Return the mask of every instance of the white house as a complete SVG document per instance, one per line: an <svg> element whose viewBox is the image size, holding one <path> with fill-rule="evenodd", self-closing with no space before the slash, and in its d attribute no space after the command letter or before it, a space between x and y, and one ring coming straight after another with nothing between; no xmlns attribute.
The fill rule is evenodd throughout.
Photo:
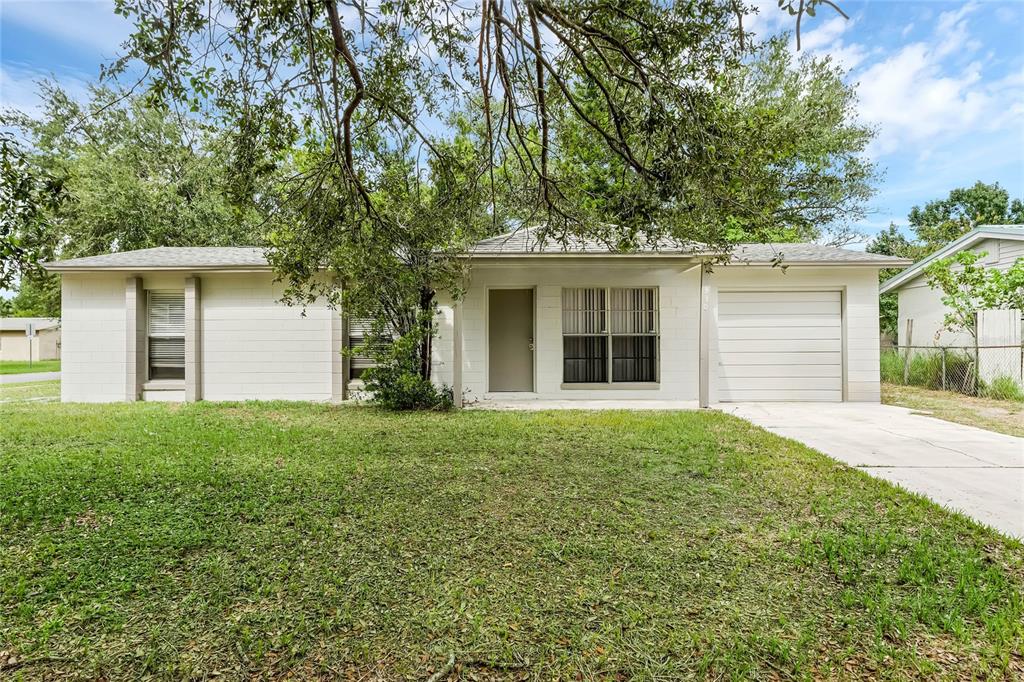
<svg viewBox="0 0 1024 682"><path fill-rule="evenodd" d="M0 318L0 361L56 360L60 358L60 320L53 318ZM32 336L27 333L31 325Z"/></svg>
<svg viewBox="0 0 1024 682"><path fill-rule="evenodd" d="M632 253L614 253L595 243L541 244L528 230L479 242L471 251L471 280L462 301L442 300L433 375L470 401L530 399L634 399L692 401L694 405L749 400L879 401L878 268L909 265L902 259L809 244L740 245L727 265L709 265L714 253L667 245ZM62 274L63 331L62 399L68 401L297 399L341 400L358 370L340 351L358 331L348 329L344 316L321 301L304 309L279 303L283 290L257 248L156 248L55 262L46 267Z"/></svg>
<svg viewBox="0 0 1024 682"><path fill-rule="evenodd" d="M880 289L881 294L895 292L898 296L898 345L929 346L935 345L954 346L972 346L975 339L966 331L952 332L944 329L944 318L947 310L942 301L942 292L929 287L925 270L935 261L950 257L961 251L969 250L986 254L978 263L988 268L1007 270L1019 259L1024 257L1024 226L981 226L971 231L883 283Z"/></svg>

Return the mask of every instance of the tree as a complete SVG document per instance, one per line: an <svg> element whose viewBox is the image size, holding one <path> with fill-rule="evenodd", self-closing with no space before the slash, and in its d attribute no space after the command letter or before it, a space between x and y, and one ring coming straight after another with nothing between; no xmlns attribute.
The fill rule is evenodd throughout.
<svg viewBox="0 0 1024 682"><path fill-rule="evenodd" d="M146 67L152 97L199 113L232 132L231 168L242 186L271 168L287 174L274 235L276 269L290 282L289 295L299 302L317 294L346 298L352 311L362 309L360 288L389 299L378 321L396 333L411 333L432 303L438 282L435 260L449 264L469 236L529 225L547 239L597 238L624 250L666 236L726 249L740 237L763 241L815 229L820 222L852 216L869 190L870 167L859 154L869 133L848 123L852 100L831 67L812 60L800 65L802 75L778 61L785 50L753 44L735 19L747 9L732 0L701 0L695 3L487 0L473 7L450 0L412 0L402 3L256 0L186 0L165 5L144 0L120 0L116 8L136 24L125 55L109 72L121 74L134 59ZM428 339L416 341L421 374L429 374ZM820 3L808 2L793 10L799 18ZM826 129L839 121L843 130L831 137ZM419 217L440 214L443 219L425 223Z"/></svg>
<svg viewBox="0 0 1024 682"><path fill-rule="evenodd" d="M50 276L41 276L29 271L20 281L16 295L8 301L3 316L20 317L59 317L61 313L61 292L59 278Z"/></svg>
<svg viewBox="0 0 1024 682"><path fill-rule="evenodd" d="M926 250L930 252L942 247L978 226L984 224L1002 225L1007 224L1024 224L1024 203L1019 199L1010 200L1009 193L997 183L989 184L978 181L972 187L952 189L947 198L928 202L923 208L914 205L908 217L909 224Z"/></svg>
<svg viewBox="0 0 1024 682"><path fill-rule="evenodd" d="M4 242L19 250L11 258L4 257L6 285L14 283L7 263L16 262L21 291L14 301L15 311L35 310L47 315L59 315L60 298L57 278L40 271L36 262L58 256L67 258L148 247L261 244L264 217L272 208L257 203L273 203L273 185L265 182L258 197L239 188L228 164L227 138L201 122L152 105L144 99L103 88L92 88L88 102L80 105L54 84L42 83L43 111L37 117L9 111L0 115L0 123L21 137L4 139L4 192L13 191L21 198L5 199Z"/></svg>
<svg viewBox="0 0 1024 682"><path fill-rule="evenodd" d="M63 196L63 189L59 180L33 165L25 148L15 140L10 131L0 131L0 289L9 287L22 277L35 270L39 259L49 254L50 210L59 204Z"/></svg>
<svg viewBox="0 0 1024 682"><path fill-rule="evenodd" d="M904 235L895 224L891 224L888 228L878 233L868 244L865 250L870 253L908 258L915 261L923 257L928 253L922 245L913 242ZM880 325L880 332L896 337L898 333L898 296L895 292L880 295L879 305ZM884 268L879 271L879 281L883 282L898 274L901 270L892 268Z"/></svg>
<svg viewBox="0 0 1024 682"><path fill-rule="evenodd" d="M961 251L951 257L939 260L925 269L930 288L942 290L942 300L947 309L944 319L945 328L951 331L966 330L976 337L976 311L991 309L1024 309L1024 258L1018 258L1006 272L993 268L986 268L976 263L987 254L971 251Z"/></svg>

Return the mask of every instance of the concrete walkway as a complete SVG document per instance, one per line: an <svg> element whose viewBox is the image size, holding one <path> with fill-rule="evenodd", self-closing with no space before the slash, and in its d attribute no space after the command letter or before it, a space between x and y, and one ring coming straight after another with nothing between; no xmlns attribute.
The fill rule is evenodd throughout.
<svg viewBox="0 0 1024 682"><path fill-rule="evenodd" d="M923 416L905 408L875 404L740 403L716 406L722 411L736 415L777 434L797 440L838 460L928 497L942 505L962 512L1009 535L1024 539L1024 439Z"/></svg>
<svg viewBox="0 0 1024 682"><path fill-rule="evenodd" d="M11 384L55 380L59 380L61 376L60 371L54 372L46 372L0 375L0 384Z"/></svg>
<svg viewBox="0 0 1024 682"><path fill-rule="evenodd" d="M619 399L595 400L501 399L487 399L465 404L464 409L515 411L578 410L647 410L667 411L694 410L699 409L697 401L656 400L625 400Z"/></svg>

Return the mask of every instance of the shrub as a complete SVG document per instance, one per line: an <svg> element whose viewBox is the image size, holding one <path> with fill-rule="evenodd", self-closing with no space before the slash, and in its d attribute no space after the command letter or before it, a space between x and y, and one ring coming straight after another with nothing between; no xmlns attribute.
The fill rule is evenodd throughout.
<svg viewBox="0 0 1024 682"><path fill-rule="evenodd" d="M371 401L391 410L437 410L446 411L454 408L454 393L450 386L437 386L419 372L419 357L417 353L419 337L415 331L384 345L376 345L373 352L376 366L367 369L361 376L371 396Z"/></svg>
<svg viewBox="0 0 1024 682"><path fill-rule="evenodd" d="M1024 389L1013 377L1007 376L1000 376L989 382L983 382L979 390L979 394L983 397L1001 400L1008 400L1024 402Z"/></svg>

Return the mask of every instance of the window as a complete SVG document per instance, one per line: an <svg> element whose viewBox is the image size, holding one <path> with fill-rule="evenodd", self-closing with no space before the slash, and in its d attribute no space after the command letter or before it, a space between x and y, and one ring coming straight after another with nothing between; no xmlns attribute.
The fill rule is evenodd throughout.
<svg viewBox="0 0 1024 682"><path fill-rule="evenodd" d="M152 380L169 379L185 379L184 328L185 324L184 291L160 291L152 290L147 292L148 330L148 378Z"/></svg>
<svg viewBox="0 0 1024 682"><path fill-rule="evenodd" d="M376 365L372 356L372 349L364 346L370 334L373 321L369 319L349 319L348 347L354 351L349 357L349 380L360 379L365 370ZM382 342L382 347L387 343Z"/></svg>
<svg viewBox="0 0 1024 682"><path fill-rule="evenodd" d="M657 288L570 288L562 291L563 357L563 382L592 384L611 383L651 383L658 381L658 341Z"/></svg>

